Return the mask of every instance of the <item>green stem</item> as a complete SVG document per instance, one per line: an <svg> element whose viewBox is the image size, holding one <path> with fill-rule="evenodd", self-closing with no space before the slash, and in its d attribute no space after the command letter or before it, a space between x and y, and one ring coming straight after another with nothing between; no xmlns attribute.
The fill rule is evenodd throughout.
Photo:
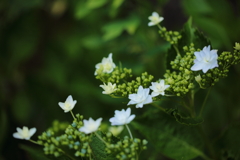
<svg viewBox="0 0 240 160"><path fill-rule="evenodd" d="M42 144L40 144L36 141L30 139L29 141L35 144L40 145Z"/></svg>
<svg viewBox="0 0 240 160"><path fill-rule="evenodd" d="M76 159L68 154L62 150L63 149L57 148L61 150L60 151L72 160L76 160Z"/></svg>
<svg viewBox="0 0 240 160"><path fill-rule="evenodd" d="M203 103L201 107L200 114L199 112L199 117L201 117L205 106L206 102L211 91L211 86L210 89L208 91Z"/></svg>
<svg viewBox="0 0 240 160"><path fill-rule="evenodd" d="M70 112L73 118L76 119L72 111L72 109Z"/></svg>
<svg viewBox="0 0 240 160"><path fill-rule="evenodd" d="M178 49L174 43L173 46L175 50L177 53L177 55L181 57L181 55Z"/></svg>
<svg viewBox="0 0 240 160"><path fill-rule="evenodd" d="M126 127L128 131L131 138L132 140L133 138L132 134L127 124L125 124Z"/></svg>
<svg viewBox="0 0 240 160"><path fill-rule="evenodd" d="M97 137L106 145L108 145L108 143L103 140L100 135L96 132L94 132Z"/></svg>

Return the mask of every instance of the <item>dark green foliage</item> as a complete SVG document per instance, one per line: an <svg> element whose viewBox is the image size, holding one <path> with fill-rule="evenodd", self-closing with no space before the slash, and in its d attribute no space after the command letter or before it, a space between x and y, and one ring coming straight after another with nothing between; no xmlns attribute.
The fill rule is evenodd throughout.
<svg viewBox="0 0 240 160"><path fill-rule="evenodd" d="M201 117L196 117L184 116L180 113L178 109L177 109L169 108L171 109L166 109L166 113L167 113L175 118L177 122L181 123L179 124L190 125L188 126L194 125L198 125L204 122L203 118Z"/></svg>
<svg viewBox="0 0 240 160"><path fill-rule="evenodd" d="M152 153L157 152L163 154L168 157L174 159L182 159L187 160L192 159L199 156L204 158L206 157L202 151L203 143L202 139L197 127L191 127L179 124L167 114L162 112L157 112L153 111L152 113L148 111L148 116L144 115L144 119L141 119L137 122L131 124L142 133L149 140L149 144L153 145L156 150Z"/></svg>

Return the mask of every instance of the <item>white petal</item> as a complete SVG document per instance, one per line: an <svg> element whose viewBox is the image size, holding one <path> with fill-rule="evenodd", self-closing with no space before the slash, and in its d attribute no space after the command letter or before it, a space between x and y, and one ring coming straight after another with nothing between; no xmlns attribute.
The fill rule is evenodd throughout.
<svg viewBox="0 0 240 160"><path fill-rule="evenodd" d="M17 132L15 133L13 133L13 137L19 139L23 139L23 137Z"/></svg>
<svg viewBox="0 0 240 160"><path fill-rule="evenodd" d="M150 22L149 21L148 26L154 26L155 24L156 23Z"/></svg>
<svg viewBox="0 0 240 160"><path fill-rule="evenodd" d="M34 133L35 135L36 129L37 128L31 128L29 131L29 136L31 137Z"/></svg>
<svg viewBox="0 0 240 160"><path fill-rule="evenodd" d="M133 115L130 116L127 120L127 124L131 122L135 117L134 113Z"/></svg>

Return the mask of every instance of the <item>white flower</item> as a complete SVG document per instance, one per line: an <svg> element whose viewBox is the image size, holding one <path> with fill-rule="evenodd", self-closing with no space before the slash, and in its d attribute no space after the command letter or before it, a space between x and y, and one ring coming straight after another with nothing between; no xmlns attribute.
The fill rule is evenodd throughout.
<svg viewBox="0 0 240 160"><path fill-rule="evenodd" d="M28 127L24 126L23 129L22 129L18 127L16 128L17 132L13 133L13 137L18 139L22 139L29 140L33 135L36 131L36 128L31 128L29 131Z"/></svg>
<svg viewBox="0 0 240 160"><path fill-rule="evenodd" d="M151 21L148 23L148 26L153 26L158 24L162 21L163 21L164 18L159 16L159 14L157 12L153 12L151 16L150 16L147 18Z"/></svg>
<svg viewBox="0 0 240 160"><path fill-rule="evenodd" d="M194 52L194 54L196 57L195 61L194 59L194 64L191 68L192 71L196 71L201 70L205 73L210 69L217 67L218 67L218 65L217 58L218 60L217 50L210 50L210 44L208 47L204 47L200 52Z"/></svg>
<svg viewBox="0 0 240 160"><path fill-rule="evenodd" d="M169 89L170 85L165 85L165 84L164 80L162 80L158 83L159 82L154 82L150 83L152 84L152 86L148 87L154 91L151 93L152 98L153 97L160 95L165 95L165 92L164 92L168 87Z"/></svg>
<svg viewBox="0 0 240 160"><path fill-rule="evenodd" d="M138 94L131 94L127 97L130 99L130 102L126 105L137 104L136 107L137 108L142 108L144 104L147 104L152 102L152 98L150 94L149 96L149 93L150 89L148 88L145 89L141 86L139 86L137 93Z"/></svg>
<svg viewBox="0 0 240 160"><path fill-rule="evenodd" d="M102 119L103 118L99 118L95 121L91 118L88 119L90 120L83 120L84 126L83 126L78 130L87 134L97 131L101 123Z"/></svg>
<svg viewBox="0 0 240 160"><path fill-rule="evenodd" d="M107 58L103 57L105 58L103 58L101 63L96 64L95 69L96 67L96 70L94 74L95 75L99 74L97 73L99 69L100 70L101 69L103 73L111 73L116 66L112 59L112 54L111 52Z"/></svg>
<svg viewBox="0 0 240 160"><path fill-rule="evenodd" d="M116 85L117 84L113 84L110 82L109 81L107 86L104 82L104 85L100 85L100 87L101 87L105 90L101 93L106 94L110 94L116 91L117 90Z"/></svg>
<svg viewBox="0 0 240 160"><path fill-rule="evenodd" d="M122 111L120 111L116 110L115 113L114 117L110 118L111 125L124 125L130 123L135 117L134 113L133 115L129 115L131 114L131 109L129 108L125 111L123 108Z"/></svg>
<svg viewBox="0 0 240 160"><path fill-rule="evenodd" d="M63 102L59 102L58 105L65 111L63 112L67 112L71 111L74 107L77 101L75 99L73 102L73 99L71 95L69 95L64 103Z"/></svg>
<svg viewBox="0 0 240 160"><path fill-rule="evenodd" d="M124 127L122 126L111 126L111 128L110 126L108 130L115 136L117 136L123 131Z"/></svg>

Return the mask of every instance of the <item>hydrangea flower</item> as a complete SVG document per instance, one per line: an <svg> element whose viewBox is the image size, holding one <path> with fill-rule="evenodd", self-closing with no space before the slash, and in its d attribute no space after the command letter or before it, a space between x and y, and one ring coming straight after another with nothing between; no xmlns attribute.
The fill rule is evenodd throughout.
<svg viewBox="0 0 240 160"><path fill-rule="evenodd" d="M77 102L75 99L74 101L71 95L69 95L64 103L63 102L59 102L58 105L63 109L65 113L71 111L74 107Z"/></svg>
<svg viewBox="0 0 240 160"><path fill-rule="evenodd" d="M17 132L13 133L13 137L19 139L23 139L28 140L35 134L36 130L36 128L31 128L29 131L28 127L24 126L23 129L22 129L18 127L16 128Z"/></svg>
<svg viewBox="0 0 240 160"><path fill-rule="evenodd" d="M114 117L110 118L111 125L124 125L130 123L135 117L134 113L133 115L129 115L131 114L131 109L129 108L125 111L123 108L122 111L120 111L116 110L115 113Z"/></svg>
<svg viewBox="0 0 240 160"><path fill-rule="evenodd" d="M144 104L148 104L152 102L152 98L150 94L149 96L149 93L150 89L148 88L145 89L141 86L140 85L136 94L131 94L127 97L131 100L130 101L127 105L136 104L136 108L142 108Z"/></svg>
<svg viewBox="0 0 240 160"><path fill-rule="evenodd" d="M151 21L148 23L148 26L153 26L159 24L162 20L163 22L164 18L159 16L160 15L156 12L153 12L151 16L150 16L147 18Z"/></svg>
<svg viewBox="0 0 240 160"><path fill-rule="evenodd" d="M86 134L87 134L97 131L101 123L102 119L103 118L99 118L95 121L91 118L88 119L90 120L83 120L84 126L83 126L78 130L85 133Z"/></svg>
<svg viewBox="0 0 240 160"><path fill-rule="evenodd" d="M217 50L210 50L210 44L207 48L206 46L199 52L194 52L194 54L196 57L195 61L194 59L194 64L191 68L192 71L196 71L201 70L205 73L210 69L217 67L218 67L218 65L217 58L218 60Z"/></svg>
<svg viewBox="0 0 240 160"><path fill-rule="evenodd" d="M103 73L111 73L116 66L112 59L112 54L111 52L107 58L103 57L105 58L103 58L101 63L96 64L96 67L95 65L96 70L94 74L95 75L99 74L97 73L99 69L101 69Z"/></svg>
<svg viewBox="0 0 240 160"><path fill-rule="evenodd" d="M165 85L165 81L163 80L162 80L158 83L159 82L154 82L150 83L152 84L152 86L148 87L154 91L151 93L152 98L153 97L160 95L163 95L164 97L165 93L165 90L171 86L169 85Z"/></svg>
<svg viewBox="0 0 240 160"><path fill-rule="evenodd" d="M104 82L104 85L100 85L100 87L101 87L105 90L101 93L106 94L110 94L116 91L117 90L116 85L117 84L113 84L110 82L108 82L107 86Z"/></svg>

